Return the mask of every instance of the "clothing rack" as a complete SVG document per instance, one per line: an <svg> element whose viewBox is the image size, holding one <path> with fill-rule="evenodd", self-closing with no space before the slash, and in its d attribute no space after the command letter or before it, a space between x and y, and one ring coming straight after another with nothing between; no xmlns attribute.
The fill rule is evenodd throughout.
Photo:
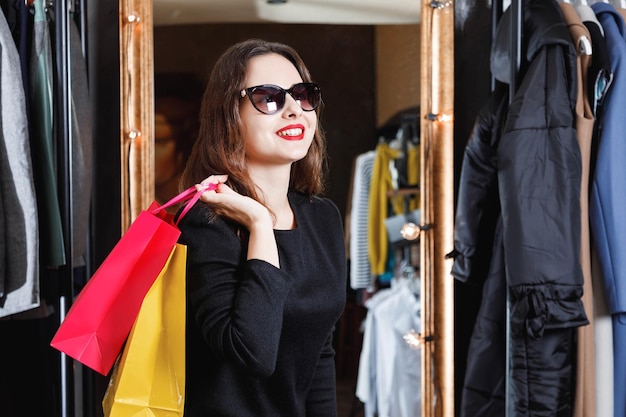
<svg viewBox="0 0 626 417"><path fill-rule="evenodd" d="M35 397L36 408L48 415L60 417L83 416L82 412L76 413L77 391L83 388L73 380L78 369L71 359L49 347L49 333L57 328L64 319L74 297L74 279L76 274L75 245L74 205L79 197L74 198L74 172L73 125L72 82L77 80L72 77L71 52L71 37L77 29L82 40L81 51L85 55L84 41L86 30L85 0L6 0L2 5L21 59L22 79L26 104L24 118L29 125L28 136L25 141L31 140L30 148L40 144L38 138L44 134L45 151L35 156L35 164L44 153L46 168L36 173L42 178L46 177L47 181L43 185L51 194L38 196L42 205L49 204L58 205L58 210L50 214L54 238L41 243L43 252L58 249L50 263L41 259L34 274L39 281L36 295L41 298L41 310L14 320L8 319L3 329L14 337L23 337L15 349L22 348L25 359L31 348L36 349L40 360L47 363L36 368L37 376L43 380L32 389L45 389L45 399ZM38 85L31 90L33 81L28 75L31 56L29 47L42 47L40 66L46 68L36 75L46 79L37 79ZM10 400L8 407L10 415L27 398L19 396ZM36 34L32 31L32 38L27 36L33 25L32 17L36 24L46 20L44 29ZM44 100L36 112L27 104L33 97ZM45 125L45 134L29 129L37 123ZM4 378L15 377L15 368L11 368ZM46 93L39 95L36 88L46 89ZM38 119L45 112L45 123ZM20 389L27 376L19 380ZM4 393L8 398L17 392ZM32 378L30 370L24 374ZM49 220L44 213L41 218ZM76 20L76 27L71 25ZM19 312L32 313L26 310Z"/></svg>
<svg viewBox="0 0 626 417"><path fill-rule="evenodd" d="M55 64L57 69L55 81L57 89L55 115L58 115L56 124L57 134L57 147L59 196L61 211L63 231L65 238L65 250L67 263L60 268L59 316L59 324L63 321L73 298L73 257L72 190L72 143L71 130L69 125L71 92L69 56L69 20L67 0L56 0L54 4L56 37L55 38L56 60ZM60 412L62 417L73 415L72 409L73 399L73 377L71 360L65 355L60 354Z"/></svg>
<svg viewBox="0 0 626 417"><path fill-rule="evenodd" d="M72 115L72 105L71 101L72 93L70 55L70 20L77 11L81 13L81 20L80 31L84 46L85 32L85 0L47 0L45 5L54 9L55 18L54 22L56 35L54 39L56 73L54 79L56 95L54 104L55 108L57 151L57 178L61 218L65 243L65 252L66 264L60 267L59 274L59 324L64 320L74 298L74 275L75 268L73 256L74 241L73 206L74 193L73 188L73 145L72 128L70 122ZM60 374L59 411L61 417L70 417L76 415L75 379L76 375L73 360L64 354L60 352ZM76 2L80 2L78 8Z"/></svg>
<svg viewBox="0 0 626 417"><path fill-rule="evenodd" d="M509 104L511 103L515 94L517 87L517 79L521 63L522 40L523 20L523 9L522 4L523 0L512 0L510 5L511 9L510 36L511 43L510 48L510 62L509 99ZM505 417L514 416L514 405L511 399L511 383L510 378L511 374L510 363L511 319L511 307L510 292L507 287L506 296L506 335L505 356L506 360L505 369Z"/></svg>
<svg viewBox="0 0 626 417"><path fill-rule="evenodd" d="M510 66L509 89L509 105L513 99L517 88L517 79L521 63L523 19L523 0L511 0L510 9L511 22L510 23ZM510 342L511 331L510 326L510 293L507 289L506 296L506 354L505 375L507 375L505 382L505 417L511 416L513 412L510 397ZM492 3L492 24L491 28L492 42L495 42L498 24L503 15L504 5L504 0ZM491 78L491 90L493 93L497 81L492 73Z"/></svg>

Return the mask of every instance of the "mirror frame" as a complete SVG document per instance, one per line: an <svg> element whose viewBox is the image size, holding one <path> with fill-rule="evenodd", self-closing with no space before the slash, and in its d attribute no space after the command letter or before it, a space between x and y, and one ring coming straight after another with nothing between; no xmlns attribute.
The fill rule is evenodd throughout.
<svg viewBox="0 0 626 417"><path fill-rule="evenodd" d="M422 417L454 417L455 411L454 350L454 280L450 273L453 261L446 256L454 247L454 86L454 0L438 1L422 0L421 18L420 121L420 215L423 226L420 237L421 331Z"/></svg>
<svg viewBox="0 0 626 417"><path fill-rule="evenodd" d="M122 232L126 231L134 219L153 202L155 197L154 182L154 76L152 0L119 0L120 54L120 138L121 173L121 218Z"/></svg>
<svg viewBox="0 0 626 417"><path fill-rule="evenodd" d="M420 100L421 104L420 193L422 224L430 226L421 232L420 265L422 312L422 331L420 336L422 388L422 417L454 417L454 286L450 273L452 261L445 256L453 249L454 199L454 123L452 117L454 113L454 0L437 2L422 0L421 21L421 57ZM154 201L154 58L152 8L153 0L119 0L120 20L120 106L121 206L122 232L125 232L135 218Z"/></svg>

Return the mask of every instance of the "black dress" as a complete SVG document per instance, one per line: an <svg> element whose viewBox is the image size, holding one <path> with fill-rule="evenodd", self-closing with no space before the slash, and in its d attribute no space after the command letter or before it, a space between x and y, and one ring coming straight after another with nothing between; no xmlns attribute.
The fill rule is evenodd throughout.
<svg viewBox="0 0 626 417"><path fill-rule="evenodd" d="M247 249L235 231L235 226L221 219L209 221L207 205L198 203L179 224L182 234L179 242L188 246L187 275L187 298L188 302L185 417L260 417L331 417L336 415L336 402L334 352L332 341L333 329L345 305L347 272L341 215L336 207L330 200L289 193L289 201L294 211L297 227L293 230L275 230L281 269L261 260L246 260Z"/></svg>

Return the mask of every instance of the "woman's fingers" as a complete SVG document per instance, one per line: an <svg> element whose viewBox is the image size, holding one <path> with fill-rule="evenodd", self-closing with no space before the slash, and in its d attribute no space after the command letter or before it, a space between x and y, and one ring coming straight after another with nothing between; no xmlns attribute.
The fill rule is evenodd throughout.
<svg viewBox="0 0 626 417"><path fill-rule="evenodd" d="M197 190L201 192L200 200L222 210L225 216L243 225L249 229L255 225L260 223L272 225L272 218L266 207L251 198L243 196L230 188L225 182L229 177L226 175L213 175L208 177L199 184L196 185Z"/></svg>
<svg viewBox="0 0 626 417"><path fill-rule="evenodd" d="M226 182L228 178L228 175L223 174L225 175L212 175L203 180L199 185L206 186L209 184L221 184Z"/></svg>
<svg viewBox="0 0 626 417"><path fill-rule="evenodd" d="M205 202L215 204L217 203L221 205L225 204L229 204L230 197L226 197L226 200L223 198L227 195L231 195L241 197L238 193L235 192L225 183L228 179L228 175L213 175L208 177L199 184L196 185L196 189L201 192L201 200Z"/></svg>
<svg viewBox="0 0 626 417"><path fill-rule="evenodd" d="M201 182L202 184L212 182L218 182L222 183L227 181L228 177L228 175L226 174L223 174L219 175L212 175L206 178Z"/></svg>
<svg viewBox="0 0 626 417"><path fill-rule="evenodd" d="M211 175L202 181L200 184L196 184L196 190L203 192L215 191L219 188L220 184L224 184L228 179L228 175Z"/></svg>

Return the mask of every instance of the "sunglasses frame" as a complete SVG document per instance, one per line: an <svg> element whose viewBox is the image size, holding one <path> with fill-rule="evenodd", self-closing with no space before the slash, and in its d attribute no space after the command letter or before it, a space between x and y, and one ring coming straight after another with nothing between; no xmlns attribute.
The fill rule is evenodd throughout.
<svg viewBox="0 0 626 417"><path fill-rule="evenodd" d="M247 96L255 109L261 113L269 115L274 114L282 110L286 102L286 95L288 94L299 104L303 111L313 111L317 109L321 103L322 99L321 90L320 86L316 83L308 82L301 82L293 85L288 89L284 89L278 85L270 84L265 84L249 87L240 91L240 99ZM252 99L253 91L253 90L260 88L272 88L276 89L283 94L282 106L277 106L277 110L268 112L259 109ZM300 103L300 100L296 99L293 94L293 89L304 85L308 91L311 88L317 92L319 96L319 99L316 105L310 109L304 109Z"/></svg>

